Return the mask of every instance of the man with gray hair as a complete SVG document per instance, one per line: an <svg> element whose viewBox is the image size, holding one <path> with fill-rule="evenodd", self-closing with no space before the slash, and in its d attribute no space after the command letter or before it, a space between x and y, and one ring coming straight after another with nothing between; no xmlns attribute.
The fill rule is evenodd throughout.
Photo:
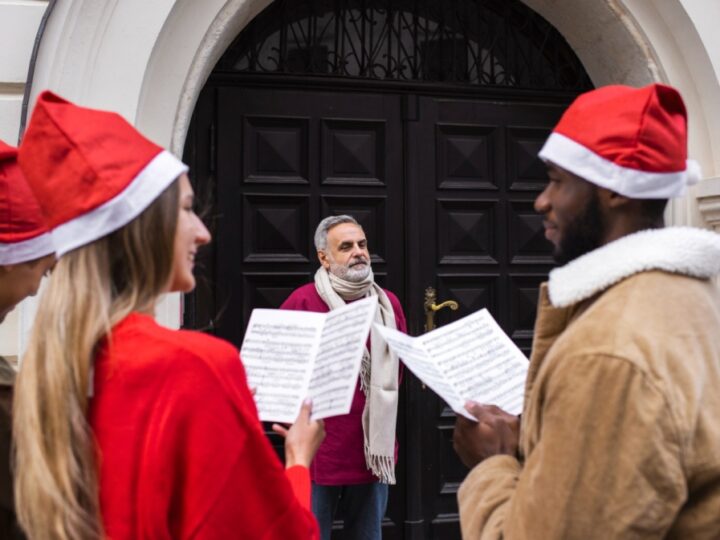
<svg viewBox="0 0 720 540"><path fill-rule="evenodd" d="M312 488L312 509L319 522L322 540L329 539L336 510L340 510L344 517L344 538L380 539L382 519L387 505L388 485L395 483L395 465L397 458L397 444L395 439L399 378L399 361L379 335L372 331L362 361L360 375L349 414L325 419L326 436L311 466ZM375 322L406 332L406 323L402 308L396 296L375 284L366 238L362 228L352 216L328 216L318 225L314 238L320 265L314 281L295 290L282 305L281 309L327 312L364 297L378 296L378 306Z"/></svg>

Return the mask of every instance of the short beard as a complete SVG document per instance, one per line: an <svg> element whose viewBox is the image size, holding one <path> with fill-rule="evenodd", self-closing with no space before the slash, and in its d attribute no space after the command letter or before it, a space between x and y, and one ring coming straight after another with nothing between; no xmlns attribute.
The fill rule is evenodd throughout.
<svg viewBox="0 0 720 540"><path fill-rule="evenodd" d="M601 246L604 235L605 225L601 214L597 190L593 190L591 196L582 212L571 222L566 227L560 242L553 254L553 258L558 264L563 265Z"/></svg>
<svg viewBox="0 0 720 540"><path fill-rule="evenodd" d="M361 268L355 269L345 265L341 265L331 261L329 271L337 277L353 283L358 283L364 281L370 273L370 269L371 269L369 261Z"/></svg>

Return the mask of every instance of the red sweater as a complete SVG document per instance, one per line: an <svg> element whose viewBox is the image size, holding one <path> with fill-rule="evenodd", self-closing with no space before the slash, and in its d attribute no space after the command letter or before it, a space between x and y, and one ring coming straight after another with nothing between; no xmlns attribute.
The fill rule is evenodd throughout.
<svg viewBox="0 0 720 540"><path fill-rule="evenodd" d="M309 509L309 480L307 468L294 467L286 472L263 432L237 350L226 342L197 332L169 330L160 326L148 315L131 314L113 329L111 344L101 350L95 362L94 395L91 401L89 420L97 443L100 474L100 502L103 522L107 536L113 540L132 539L223 539L228 538L305 539L318 537L317 525ZM298 491L302 505L294 491Z"/></svg>
<svg viewBox="0 0 720 540"><path fill-rule="evenodd" d="M366 466L363 447L362 415L366 400L358 381L349 414L324 419L326 436L311 465L311 473L313 481L321 485L342 485L370 483L378 480ZM281 309L299 310L325 313L330 310L317 292L314 283L309 283L295 290L281 306ZM395 315L397 329L406 333L406 322L400 302L392 292L386 291ZM396 458L397 462L397 442L396 444Z"/></svg>

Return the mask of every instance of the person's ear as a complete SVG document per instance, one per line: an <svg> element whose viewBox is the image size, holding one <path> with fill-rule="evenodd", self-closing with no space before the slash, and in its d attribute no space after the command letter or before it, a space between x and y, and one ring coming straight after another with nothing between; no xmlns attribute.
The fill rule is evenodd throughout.
<svg viewBox="0 0 720 540"><path fill-rule="evenodd" d="M607 188L598 187L597 190L601 207L611 210L618 210L623 209L633 201L631 199Z"/></svg>
<svg viewBox="0 0 720 540"><path fill-rule="evenodd" d="M325 269L329 269L330 267L330 263L324 250L318 250L317 253L319 262Z"/></svg>

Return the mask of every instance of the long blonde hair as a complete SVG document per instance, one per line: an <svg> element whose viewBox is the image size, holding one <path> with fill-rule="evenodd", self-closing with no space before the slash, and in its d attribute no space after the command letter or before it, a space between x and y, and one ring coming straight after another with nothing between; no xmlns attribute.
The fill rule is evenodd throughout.
<svg viewBox="0 0 720 540"><path fill-rule="evenodd" d="M116 232L66 254L59 260L41 297L30 341L16 384L13 407L13 427L15 443L15 497L20 524L30 539L93 540L104 537L98 495L98 471L94 441L87 419L92 363L99 343L110 335L111 327L134 311L152 310L157 297L166 289L172 270L173 248L178 214L179 186L176 180L139 216Z"/></svg>

